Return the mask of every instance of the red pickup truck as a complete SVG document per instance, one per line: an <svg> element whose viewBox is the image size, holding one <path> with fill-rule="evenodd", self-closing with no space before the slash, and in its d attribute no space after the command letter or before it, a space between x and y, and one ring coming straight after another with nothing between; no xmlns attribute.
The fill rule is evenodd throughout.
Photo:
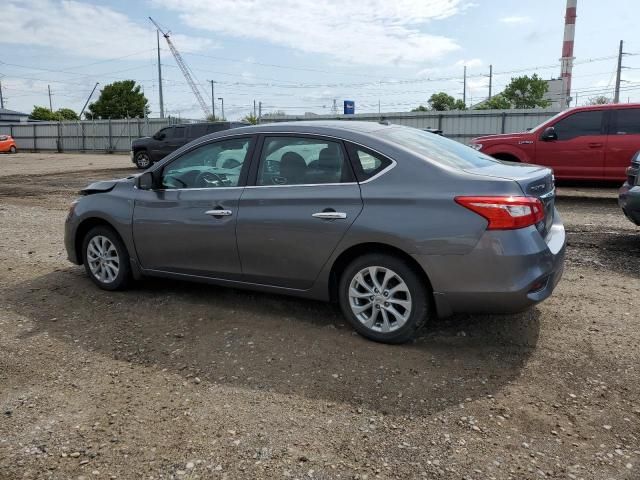
<svg viewBox="0 0 640 480"><path fill-rule="evenodd" d="M472 139L470 146L498 159L518 162L538 164L552 168L557 179L625 181L626 171L634 154L640 150L640 104L608 104L568 109L526 132L520 133L482 136Z"/></svg>

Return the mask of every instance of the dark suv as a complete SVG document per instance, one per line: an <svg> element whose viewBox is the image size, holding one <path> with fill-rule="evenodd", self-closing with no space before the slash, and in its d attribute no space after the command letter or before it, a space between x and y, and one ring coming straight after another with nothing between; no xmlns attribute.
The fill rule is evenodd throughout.
<svg viewBox="0 0 640 480"><path fill-rule="evenodd" d="M627 177L625 182L619 192L619 204L628 219L640 227L640 151L634 155L630 166L626 170Z"/></svg>
<svg viewBox="0 0 640 480"><path fill-rule="evenodd" d="M133 163L140 169L145 169L182 146L196 139L205 135L237 127L247 126L249 124L242 122L213 122L211 123L200 123L172 125L161 129L151 137L144 137L134 140L131 147L131 158Z"/></svg>

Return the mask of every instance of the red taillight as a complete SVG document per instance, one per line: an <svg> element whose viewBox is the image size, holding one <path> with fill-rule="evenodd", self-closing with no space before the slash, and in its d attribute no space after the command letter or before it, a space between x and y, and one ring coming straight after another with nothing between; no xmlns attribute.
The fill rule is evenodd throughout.
<svg viewBox="0 0 640 480"><path fill-rule="evenodd" d="M542 203L538 198L530 197L508 196L459 196L454 199L457 203L485 218L488 222L487 230L506 230L523 228L537 223L544 219L544 209Z"/></svg>

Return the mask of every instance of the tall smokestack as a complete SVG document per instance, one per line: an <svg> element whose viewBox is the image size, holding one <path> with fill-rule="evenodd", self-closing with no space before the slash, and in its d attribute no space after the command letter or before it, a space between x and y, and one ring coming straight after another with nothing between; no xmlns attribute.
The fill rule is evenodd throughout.
<svg viewBox="0 0 640 480"><path fill-rule="evenodd" d="M576 11L577 7L577 0L567 0L566 9L564 34L561 63L561 79L563 80L561 109L568 107L571 100L571 82L573 61L575 57L573 56L575 32Z"/></svg>

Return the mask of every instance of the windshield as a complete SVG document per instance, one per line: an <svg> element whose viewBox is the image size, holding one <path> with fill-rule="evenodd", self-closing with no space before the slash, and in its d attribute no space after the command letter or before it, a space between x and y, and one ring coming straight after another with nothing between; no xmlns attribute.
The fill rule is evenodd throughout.
<svg viewBox="0 0 640 480"><path fill-rule="evenodd" d="M432 133L413 128L401 127L395 127L388 129L380 130L380 136L398 145L419 155L447 166L459 169L483 167L493 165L500 162L488 156L460 143Z"/></svg>

